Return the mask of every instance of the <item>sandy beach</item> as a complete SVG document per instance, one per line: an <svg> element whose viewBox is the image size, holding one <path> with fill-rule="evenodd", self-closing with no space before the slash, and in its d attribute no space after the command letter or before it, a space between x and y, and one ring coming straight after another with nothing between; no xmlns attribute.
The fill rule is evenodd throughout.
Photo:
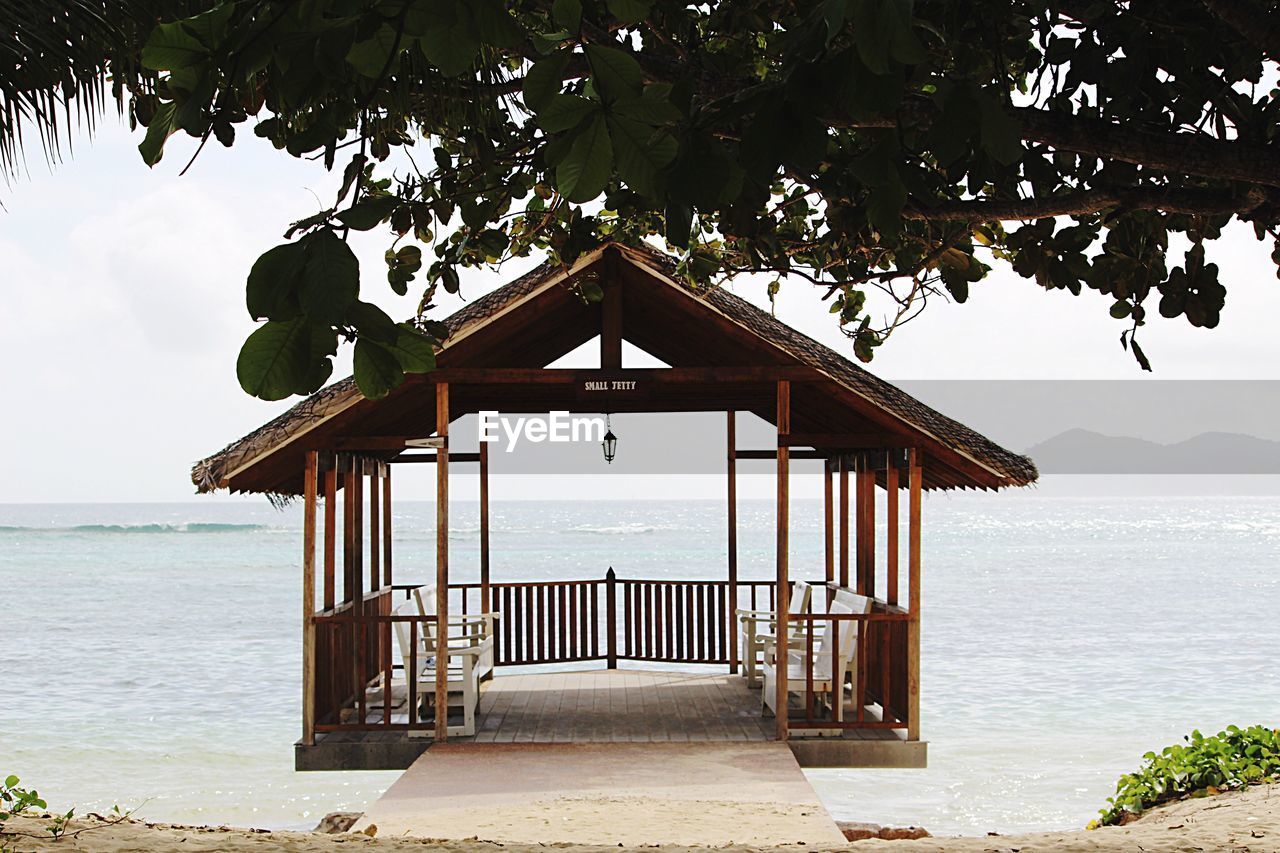
<svg viewBox="0 0 1280 853"><path fill-rule="evenodd" d="M1188 853L1192 851L1233 851L1237 853L1277 853L1280 849L1280 785L1264 785L1242 791L1229 792L1210 798L1185 800L1152 810L1129 825L1088 831L1048 832L1002 836L933 838L905 841L868 840L821 848L902 853L1037 853L1041 851L1143 851L1147 853ZM250 851L277 850L310 853L357 850L380 851L414 850L467 851L503 850L519 853L553 847L575 851L615 851L624 845L518 845L480 839L443 841L439 840L376 838L354 833L331 835L300 832L273 832L245 829L196 827L128 821L110 826L91 819L77 820L70 826L68 836L55 842L47 837L47 821L23 818L10 822L2 841L17 851L93 851L99 853L160 853L164 851ZM565 800L555 816L566 821L591 820L596 813L588 802ZM721 849L746 850L802 849L797 845L765 848L726 844ZM724 811L725 839L733 837L732 815ZM701 848L670 846L663 849L680 850Z"/></svg>

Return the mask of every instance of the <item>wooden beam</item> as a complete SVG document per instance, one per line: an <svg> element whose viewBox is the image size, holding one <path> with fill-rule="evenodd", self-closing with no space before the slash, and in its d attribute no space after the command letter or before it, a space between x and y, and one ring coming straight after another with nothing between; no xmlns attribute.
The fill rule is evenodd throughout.
<svg viewBox="0 0 1280 853"><path fill-rule="evenodd" d="M901 446L907 440L902 434L882 433L793 433L785 438L788 447L809 447L825 449L836 449L848 451L890 449Z"/></svg>
<svg viewBox="0 0 1280 853"><path fill-rule="evenodd" d="M344 516L343 545L343 584L342 599L345 604L358 600L358 582L353 578L354 554L354 539L355 509L353 498L354 490L353 460L349 456L340 455L336 464L343 474L343 512Z"/></svg>
<svg viewBox="0 0 1280 853"><path fill-rule="evenodd" d="M899 557L898 553L899 533L898 495L899 487L899 472L897 467L891 464L886 471L886 482L887 536L886 540L887 562L886 575L887 581L886 600L889 605L897 605L899 595Z"/></svg>
<svg viewBox="0 0 1280 853"><path fill-rule="evenodd" d="M303 615L302 630L303 640L302 663L302 742L304 746L313 746L315 742L315 628L314 617L315 605L316 531L318 488L318 453L310 450L306 456L304 480L303 570L302 589Z"/></svg>
<svg viewBox="0 0 1280 853"><path fill-rule="evenodd" d="M363 550L364 528L364 507L363 494L364 490L363 459L359 457L352 457L352 463L350 485L351 493L348 497L353 506L352 573L354 596L357 611L361 611L365 608L364 595L364 561Z"/></svg>
<svg viewBox="0 0 1280 853"><path fill-rule="evenodd" d="M787 741L789 734L788 705L789 688L788 681L788 637L790 628L788 620L789 596L789 449L782 440L790 433L790 381L782 380L777 382L777 428L780 445L777 452L777 551L776 555L777 589L777 624L775 654L776 690L775 704L776 712L776 735L778 740Z"/></svg>
<svg viewBox="0 0 1280 853"><path fill-rule="evenodd" d="M923 475L919 451L912 449L909 453L909 497L908 501L909 527L908 545L909 549L909 579L908 608L912 618L908 623L907 677L908 691L908 740L920 740L920 647L921 561L921 498Z"/></svg>
<svg viewBox="0 0 1280 853"><path fill-rule="evenodd" d="M382 497L379 487L379 472L382 465L376 462L370 471L368 496L369 506L369 563L370 591L378 591L381 586L381 571L380 558L383 545L380 526L380 504Z"/></svg>
<svg viewBox="0 0 1280 853"><path fill-rule="evenodd" d="M489 500L489 442L479 442L479 455L480 549L481 611L487 613L492 612L490 596L490 527Z"/></svg>
<svg viewBox="0 0 1280 853"><path fill-rule="evenodd" d="M437 455L434 451L430 453L411 454L402 455L390 460L388 464L420 463L431 464L437 463ZM448 458L450 463L472 463L480 461L480 453L462 452L464 453L451 453Z"/></svg>
<svg viewBox="0 0 1280 853"><path fill-rule="evenodd" d="M382 467L382 478L383 522L382 533L384 586L391 587L393 583L393 567L392 560L393 552L391 471L389 466L384 463Z"/></svg>
<svg viewBox="0 0 1280 853"><path fill-rule="evenodd" d="M741 460L772 460L778 457L778 450L737 450L736 457ZM788 457L792 460L817 460L829 458L829 454L825 452L816 450L794 450L788 449Z"/></svg>
<svg viewBox="0 0 1280 853"><path fill-rule="evenodd" d="M875 472L870 466L866 456L860 454L857 458L857 467L855 487L857 593L874 599L876 592L875 561Z"/></svg>
<svg viewBox="0 0 1280 853"><path fill-rule="evenodd" d="M623 318L622 290L618 281L612 278L602 282L603 298L601 305L601 354L600 365L602 369L622 369L622 336Z"/></svg>
<svg viewBox="0 0 1280 853"><path fill-rule="evenodd" d="M736 412L732 410L727 412L726 433L727 455L727 552L728 598L725 617L728 621L728 629L730 660L730 674L736 674L738 670L738 631L737 616L738 586L737 507L736 467Z"/></svg>
<svg viewBox="0 0 1280 853"><path fill-rule="evenodd" d="M337 540L337 472L332 455L327 458L329 463L324 473L324 551L323 608L328 611L336 605L335 579Z"/></svg>
<svg viewBox="0 0 1280 853"><path fill-rule="evenodd" d="M835 579L834 505L833 478L830 463L824 467L823 473L824 525L824 578L829 585L834 583Z"/></svg>
<svg viewBox="0 0 1280 853"><path fill-rule="evenodd" d="M850 544L849 529L850 519L849 496L849 466L847 457L842 456L838 458L839 494L839 586L849 588L850 578Z"/></svg>
<svg viewBox="0 0 1280 853"><path fill-rule="evenodd" d="M471 385L504 384L570 384L589 379L598 379L605 372L609 378L625 379L662 384L770 383L785 380L800 382L830 381L816 368L804 366L739 366L648 368L603 369L555 368L455 368L442 367L427 373L413 375L412 381L438 384Z"/></svg>
<svg viewBox="0 0 1280 853"><path fill-rule="evenodd" d="M447 440L449 430L449 383L440 383L436 386L436 434L446 439L445 446L437 450L436 537L436 616L435 635L436 639L435 662L435 743L442 743L447 740L448 718L447 688L448 646L448 590L449 578L448 563L449 547L448 488L448 455Z"/></svg>

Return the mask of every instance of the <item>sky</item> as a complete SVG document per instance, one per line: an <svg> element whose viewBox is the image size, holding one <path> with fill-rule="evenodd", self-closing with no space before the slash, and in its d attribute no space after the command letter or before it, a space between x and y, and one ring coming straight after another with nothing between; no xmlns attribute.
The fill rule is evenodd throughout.
<svg viewBox="0 0 1280 853"><path fill-rule="evenodd" d="M49 168L37 151L28 151L28 171L0 190L0 288L5 306L0 344L3 396L0 412L0 502L129 502L190 499L189 466L286 409L291 402L269 403L249 398L238 386L234 368L237 351L253 325L244 307L244 279L255 257L280 241L289 223L331 205L337 181L319 163L295 160L246 133L232 150L210 144L184 177L178 175L193 149L191 140L174 138L164 161L148 170L134 149L140 137L108 119L92 140L80 138L64 161ZM870 369L889 380L1025 379L1168 380L1280 379L1280 338L1273 329L1280 314L1280 285L1266 245L1236 231L1208 249L1229 292L1220 327L1208 331L1156 317L1140 338L1157 371L1143 375L1117 341L1123 325L1107 316L1108 298L1046 291L1002 268L976 287L965 305L936 302L882 347ZM814 288L798 280L784 284L775 309L780 319L844 353L850 349ZM385 284L381 255L389 238L377 231L353 239L366 284L361 295L401 318L414 312L416 296L396 297ZM498 273L475 271L463 278L463 299L474 299L536 263L528 260L511 263ZM766 307L765 278L732 283L733 292ZM333 375L348 375L350 352L345 349ZM452 313L464 300L445 296L441 312Z"/></svg>

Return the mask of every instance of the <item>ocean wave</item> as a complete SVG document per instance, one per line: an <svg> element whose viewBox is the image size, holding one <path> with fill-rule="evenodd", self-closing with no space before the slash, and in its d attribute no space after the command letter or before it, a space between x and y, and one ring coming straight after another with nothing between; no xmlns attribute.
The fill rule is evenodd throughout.
<svg viewBox="0 0 1280 853"><path fill-rule="evenodd" d="M62 534L70 533L83 534L186 533L237 533L274 530L273 526L260 524L240 523L191 522L174 524L161 523L121 524L86 524L63 527L40 527L0 525L0 533L29 533Z"/></svg>
<svg viewBox="0 0 1280 853"><path fill-rule="evenodd" d="M585 525L563 529L561 533L573 535L617 535L640 534L651 534L656 532L660 529L669 529L663 526L635 523L605 526L597 526Z"/></svg>

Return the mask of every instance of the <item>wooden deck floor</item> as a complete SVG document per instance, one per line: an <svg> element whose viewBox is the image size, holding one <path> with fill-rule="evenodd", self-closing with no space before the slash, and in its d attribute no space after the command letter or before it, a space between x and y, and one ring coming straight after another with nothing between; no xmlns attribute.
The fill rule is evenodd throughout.
<svg viewBox="0 0 1280 853"><path fill-rule="evenodd" d="M451 737L449 742L483 744L763 742L775 739L775 720L761 714L761 690L749 688L741 676L718 672L599 669L573 672L501 672L482 685L475 737ZM394 769L407 767L433 743L430 738L398 732L335 732L318 736L315 747L297 747L297 769ZM878 728L848 730L841 737L806 738L794 731L791 746L803 766L925 766L925 744L905 741L900 731ZM407 723L407 708L402 684L393 689L392 722ZM383 720L380 691L372 688L367 695L368 722ZM867 708L868 717L874 720L876 708Z"/></svg>
<svg viewBox="0 0 1280 853"><path fill-rule="evenodd" d="M759 691L747 688L742 677L719 674L625 670L499 675L487 684L481 698L478 731L473 741L480 743L764 741L773 739L773 723L761 716Z"/></svg>

